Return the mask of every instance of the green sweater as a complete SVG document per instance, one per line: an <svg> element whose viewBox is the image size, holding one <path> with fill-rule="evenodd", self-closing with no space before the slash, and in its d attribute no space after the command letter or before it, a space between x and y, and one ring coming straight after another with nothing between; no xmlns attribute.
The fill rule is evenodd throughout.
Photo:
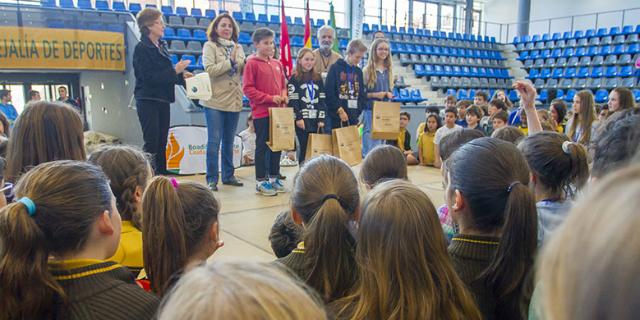
<svg viewBox="0 0 640 320"><path fill-rule="evenodd" d="M111 261L85 260L68 260L68 261L49 263L49 269L54 277L63 288L68 300L68 305L57 304L56 309L57 318L62 319L150 319L155 315L160 300L155 296L146 292L138 286L129 270Z"/></svg>
<svg viewBox="0 0 640 320"><path fill-rule="evenodd" d="M480 277L484 270L489 267L493 258L497 251L500 239L495 237L458 235L454 236L448 249L450 255L455 269L461 279L474 296L479 309L486 320L497 319L496 310L496 299L491 290L486 284L484 278Z"/></svg>

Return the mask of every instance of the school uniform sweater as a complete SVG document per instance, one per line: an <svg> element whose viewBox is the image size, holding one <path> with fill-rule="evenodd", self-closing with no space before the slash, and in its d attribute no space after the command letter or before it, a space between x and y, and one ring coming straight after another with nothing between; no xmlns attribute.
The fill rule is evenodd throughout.
<svg viewBox="0 0 640 320"><path fill-rule="evenodd" d="M349 125L356 125L359 121L358 119L367 102L366 92L362 70L357 66L350 66L344 59L340 59L330 67L327 78L325 87L327 109L333 128L340 128L340 119L338 115L338 110L341 106L349 117ZM356 104L349 107L349 100L356 101Z"/></svg>
<svg viewBox="0 0 640 320"><path fill-rule="evenodd" d="M114 256L109 259L130 269L133 274L138 274L144 266L143 259L142 232L134 226L131 221L122 221L121 236L118 248Z"/></svg>
<svg viewBox="0 0 640 320"><path fill-rule="evenodd" d="M289 107L293 107L296 121L304 119L305 131L315 133L318 128L318 122L324 122L326 110L324 85L321 79L306 82L294 76L289 81L288 87Z"/></svg>
<svg viewBox="0 0 640 320"><path fill-rule="evenodd" d="M411 149L411 136L409 132L406 128L402 128L396 140L387 140L385 144L392 145L398 148L402 151L410 151Z"/></svg>
<svg viewBox="0 0 640 320"><path fill-rule="evenodd" d="M286 79L284 75L284 70L280 62L274 59L264 59L253 55L248 58L245 66L242 80L243 84L243 91L249 100L252 111L253 119L267 118L269 115L268 109L274 107L283 107L273 102L273 97L286 94Z"/></svg>
<svg viewBox="0 0 640 320"><path fill-rule="evenodd" d="M473 295L481 313L486 320L497 319L496 314L497 301L492 291L486 284L486 278L480 277L490 264L498 249L500 239L495 237L459 235L459 233L453 237L448 250L452 260L454 268L461 279Z"/></svg>
<svg viewBox="0 0 640 320"><path fill-rule="evenodd" d="M67 297L68 303L65 307L61 302L56 306L56 314L58 319L153 319L159 304L159 298L146 292L136 284L132 274L129 270L113 262L87 259L81 260L69 260L49 263L49 270L62 287Z"/></svg>

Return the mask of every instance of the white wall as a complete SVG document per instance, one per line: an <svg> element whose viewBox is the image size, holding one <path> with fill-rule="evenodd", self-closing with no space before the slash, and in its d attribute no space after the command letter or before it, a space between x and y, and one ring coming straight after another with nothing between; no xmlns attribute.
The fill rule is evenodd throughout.
<svg viewBox="0 0 640 320"><path fill-rule="evenodd" d="M636 7L640 7L640 2L625 0L583 0L578 3L567 0L531 0L530 20L548 20L539 22L531 22L529 29L529 34L540 34L549 32L549 26L552 32L571 31L571 18L557 19L553 18L627 9ZM509 24L509 41L511 41L516 32L516 26L518 11L518 0L486 0L483 9L483 21ZM605 27L620 26L622 22L622 13L599 14L597 27ZM596 15L574 17L574 30L596 28ZM630 25L640 24L640 9L626 12L624 23ZM494 28L488 27L489 33L496 32ZM506 34L506 27L503 27L503 38ZM548 19L553 19L550 26Z"/></svg>

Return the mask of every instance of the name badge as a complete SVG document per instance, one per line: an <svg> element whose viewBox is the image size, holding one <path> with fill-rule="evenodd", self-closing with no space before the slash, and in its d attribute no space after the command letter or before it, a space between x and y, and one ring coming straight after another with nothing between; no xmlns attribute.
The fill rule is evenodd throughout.
<svg viewBox="0 0 640 320"><path fill-rule="evenodd" d="M351 109L356 109L358 108L358 104L357 102L359 101L351 99L349 100L348 101L348 108Z"/></svg>

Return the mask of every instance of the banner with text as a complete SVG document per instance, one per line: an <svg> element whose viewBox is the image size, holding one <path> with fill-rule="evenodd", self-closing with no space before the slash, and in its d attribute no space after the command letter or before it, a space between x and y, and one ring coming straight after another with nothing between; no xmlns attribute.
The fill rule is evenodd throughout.
<svg viewBox="0 0 640 320"><path fill-rule="evenodd" d="M102 70L125 71L124 33L65 29L30 28L10 27L0 27L0 69L61 69Z"/></svg>
<svg viewBox="0 0 640 320"><path fill-rule="evenodd" d="M364 8L364 0L353 0L352 3L351 29L351 39L363 39L363 31L364 13L365 15Z"/></svg>

